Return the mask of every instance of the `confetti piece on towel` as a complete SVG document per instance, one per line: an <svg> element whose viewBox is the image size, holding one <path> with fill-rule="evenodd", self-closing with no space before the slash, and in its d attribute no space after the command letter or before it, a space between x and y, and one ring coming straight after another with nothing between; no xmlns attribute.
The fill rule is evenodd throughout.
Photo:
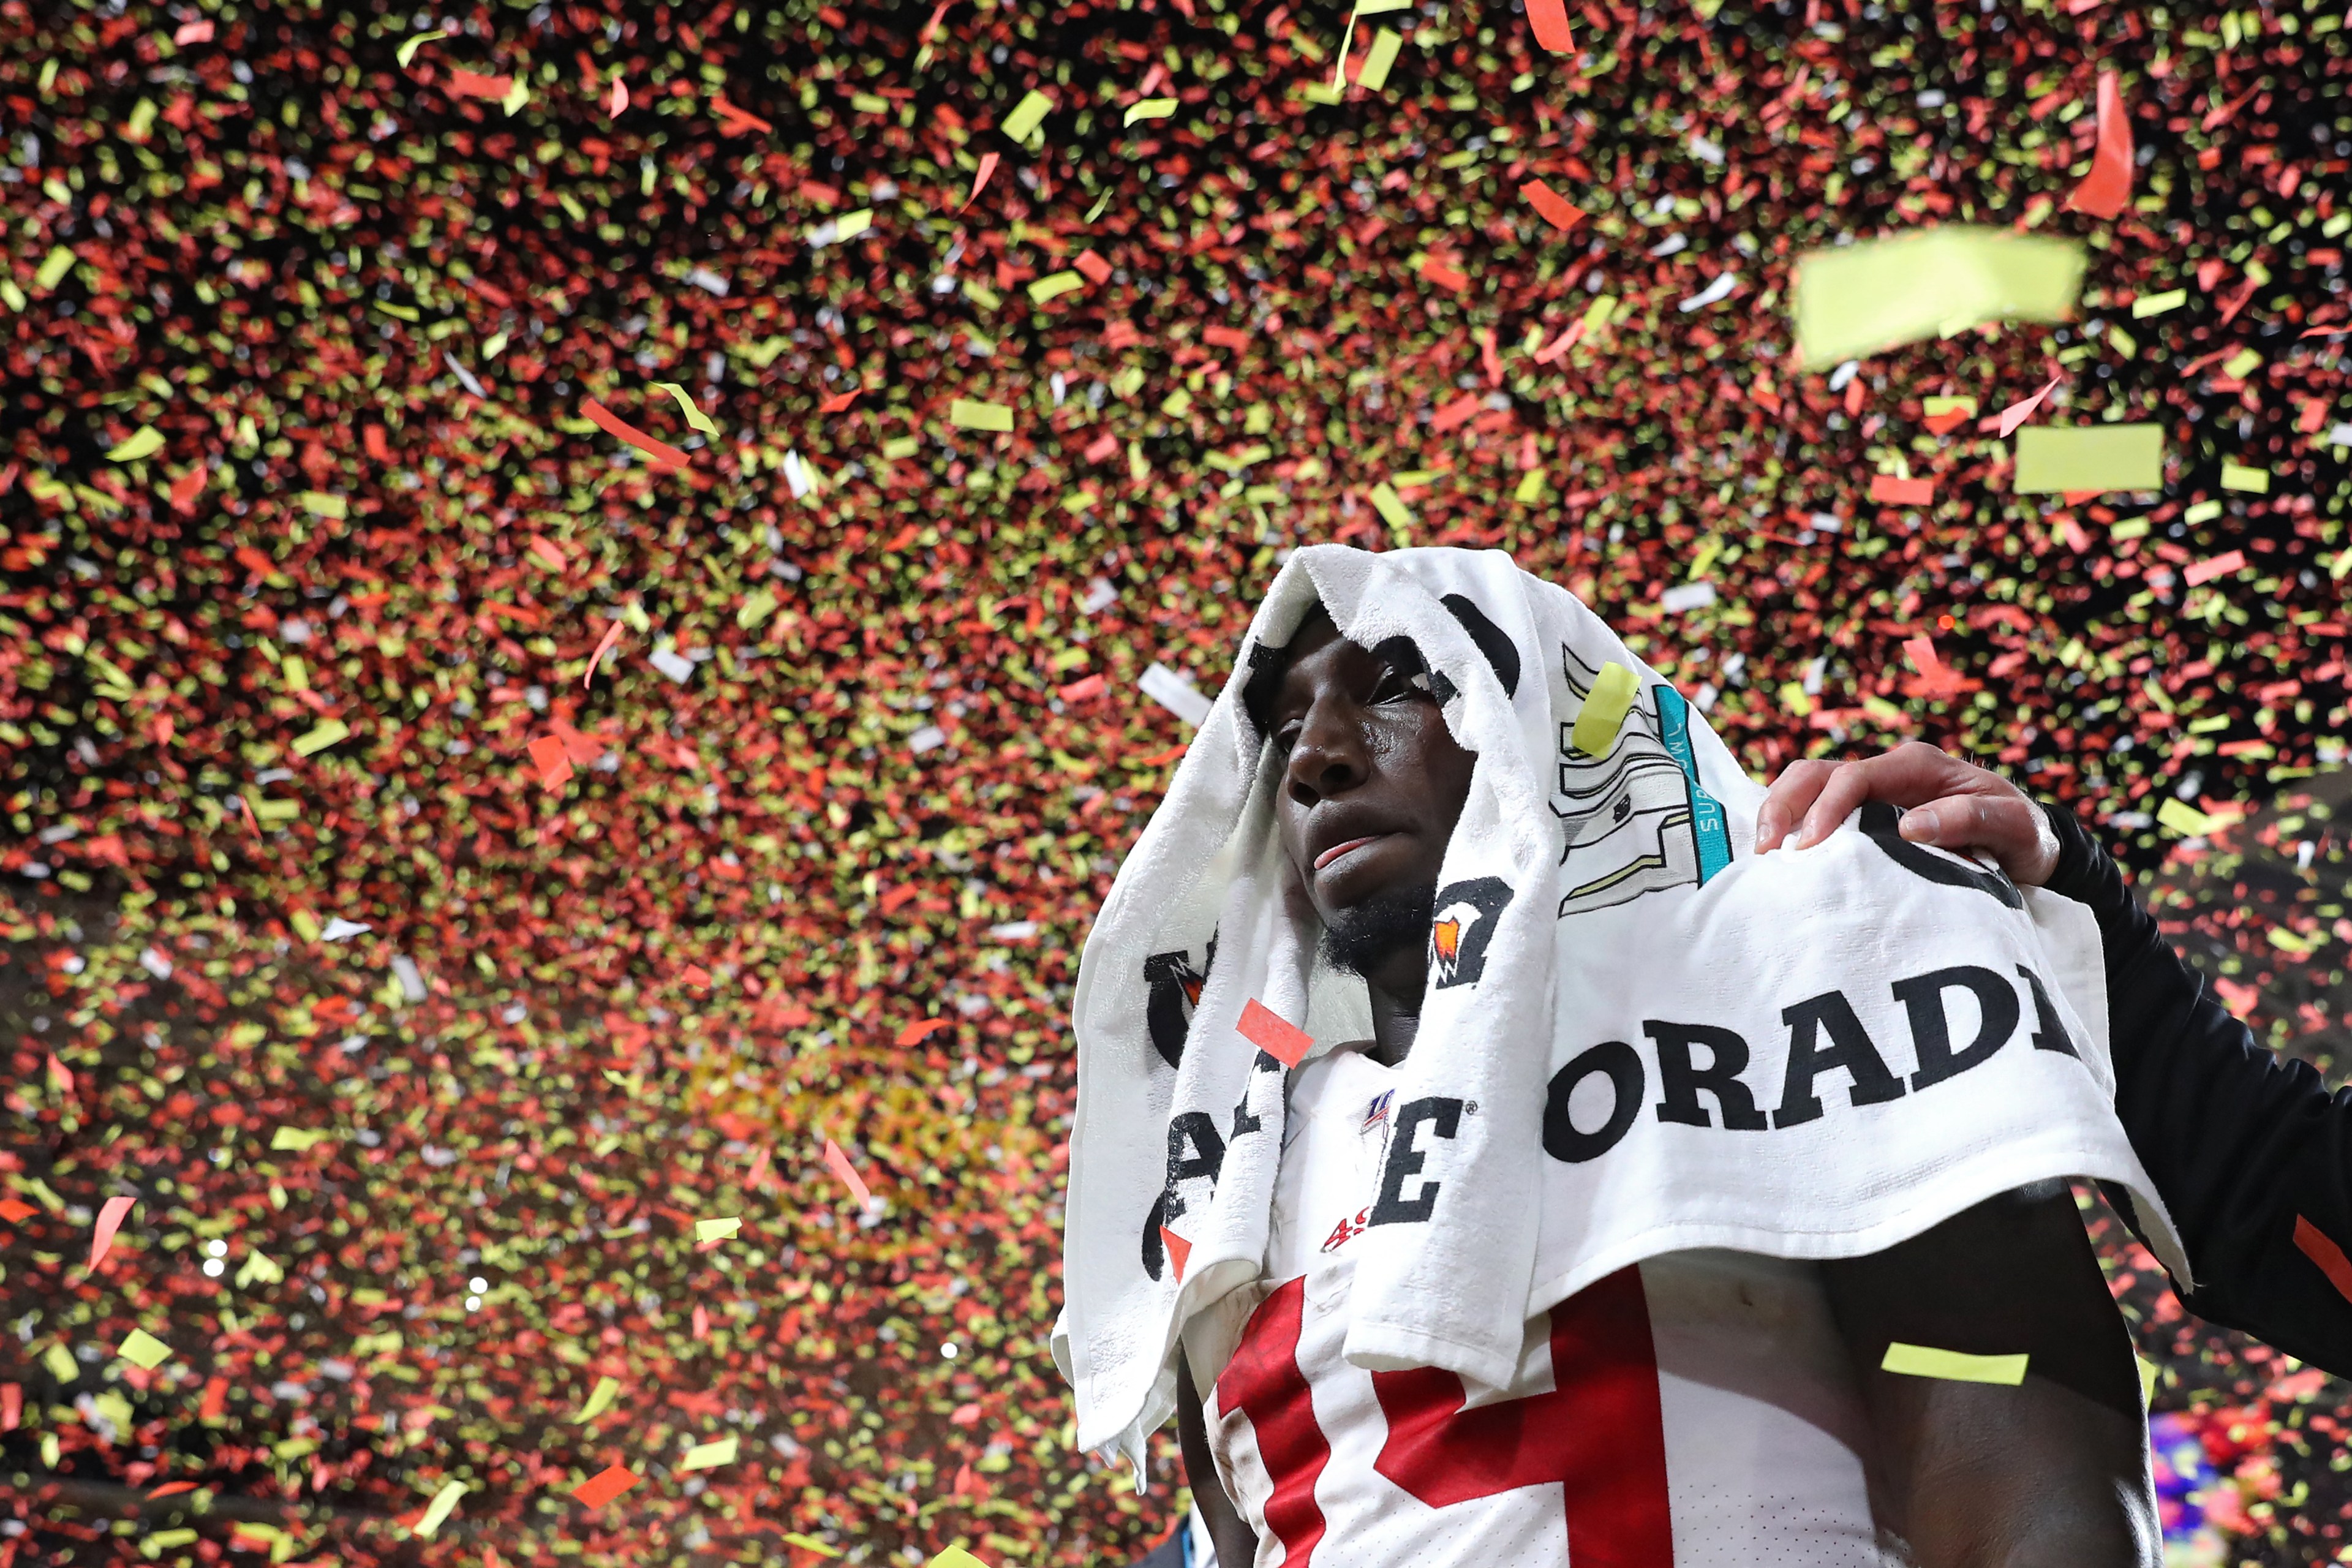
<svg viewBox="0 0 2352 1568"><path fill-rule="evenodd" d="M121 1223L137 1201L134 1196L117 1194L105 1199L95 1223L88 1265L93 1270L106 1258Z"/></svg>
<svg viewBox="0 0 2352 1568"><path fill-rule="evenodd" d="M601 1376L582 1409L570 1420L572 1425L585 1425L611 1407L621 1387L620 1380L609 1375Z"/></svg>
<svg viewBox="0 0 2352 1568"><path fill-rule="evenodd" d="M2022 1383L2028 1369L2029 1354L1979 1355L1897 1342L1890 1343L1882 1364L1882 1370L1901 1374L1946 1380L2016 1386Z"/></svg>
<svg viewBox="0 0 2352 1568"><path fill-rule="evenodd" d="M663 462L680 468L688 467L690 459L685 451L661 441L615 416L594 398L584 398L582 408L588 418L601 428Z"/></svg>
<svg viewBox="0 0 2352 1568"><path fill-rule="evenodd" d="M1237 1024L1238 1033L1288 1068L1296 1068L1313 1046L1313 1037L1254 998L1247 1002Z"/></svg>
<svg viewBox="0 0 2352 1568"><path fill-rule="evenodd" d="M614 1464L572 1489L571 1495L590 1508L601 1508L638 1483L639 1478L620 1465Z"/></svg>
<svg viewBox="0 0 2352 1568"><path fill-rule="evenodd" d="M441 1487L413 1530L414 1537L431 1538L454 1511L459 1500L468 1489L465 1482L451 1479Z"/></svg>
<svg viewBox="0 0 2352 1568"><path fill-rule="evenodd" d="M2116 424L2082 426L2028 426L2016 433L2013 491L2020 494L2084 491L2154 491L2163 489L2163 427L2154 424Z"/></svg>
<svg viewBox="0 0 2352 1568"><path fill-rule="evenodd" d="M118 1355L144 1370L152 1371L173 1353L167 1344L142 1330L135 1329L118 1346Z"/></svg>
<svg viewBox="0 0 2352 1568"><path fill-rule="evenodd" d="M1165 1250L1173 1267L1174 1279L1181 1284L1188 1264L1192 1245L1163 1224L1159 1233Z"/></svg>
<svg viewBox="0 0 2352 1568"><path fill-rule="evenodd" d="M1639 691L1639 678L1628 668L1611 660L1600 669L1570 731L1570 744L1585 754L1600 758L1609 753Z"/></svg>
<svg viewBox="0 0 2352 1568"><path fill-rule="evenodd" d="M828 1139L824 1149L824 1159L828 1167L848 1188L861 1208L870 1206L874 1200L871 1192L845 1153L835 1141Z"/></svg>

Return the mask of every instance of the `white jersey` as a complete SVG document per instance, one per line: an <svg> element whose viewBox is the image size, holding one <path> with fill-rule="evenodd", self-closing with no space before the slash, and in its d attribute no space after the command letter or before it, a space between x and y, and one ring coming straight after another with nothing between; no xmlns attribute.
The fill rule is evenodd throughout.
<svg viewBox="0 0 2352 1568"><path fill-rule="evenodd" d="M1466 1409L1461 1380L1437 1368L1371 1373L1342 1359L1354 1263L1349 1250L1376 1194L1396 1075L1357 1052L1337 1052L1295 1073L1265 1281L1198 1316L1184 1330L1189 1364L1223 1369L1203 1398L1209 1438L1223 1481L1260 1539L1256 1567L1413 1568L1881 1568L1898 1560L1881 1546L1867 1497L1864 1459L1869 1430L1851 1359L1832 1321L1817 1266L1730 1252L1676 1253L1609 1277L1531 1322L1509 1397Z"/></svg>

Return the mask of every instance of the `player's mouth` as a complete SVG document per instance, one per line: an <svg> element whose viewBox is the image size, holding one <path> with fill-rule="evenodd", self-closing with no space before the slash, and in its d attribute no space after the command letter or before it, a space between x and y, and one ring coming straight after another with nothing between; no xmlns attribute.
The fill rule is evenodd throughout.
<svg viewBox="0 0 2352 1568"><path fill-rule="evenodd" d="M1393 834L1381 833L1355 837L1331 847L1321 852L1314 861L1314 870L1320 872L1353 852L1391 837Z"/></svg>

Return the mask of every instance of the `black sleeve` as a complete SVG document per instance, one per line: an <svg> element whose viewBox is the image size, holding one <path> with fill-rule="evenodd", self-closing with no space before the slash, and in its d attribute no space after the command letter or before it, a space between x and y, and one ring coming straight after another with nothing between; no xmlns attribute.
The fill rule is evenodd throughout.
<svg viewBox="0 0 2352 1568"><path fill-rule="evenodd" d="M2045 805L2061 847L2049 889L2091 907L2103 936L2117 1109L2130 1141L2179 1229L2197 1285L2181 1294L2185 1306L2211 1322L2243 1331L2303 1361L2337 1375L2352 1374L2352 1088L2332 1095L2310 1064L2281 1058L2261 1045L2165 940L2155 920L2135 901L2119 868L2072 812Z"/></svg>

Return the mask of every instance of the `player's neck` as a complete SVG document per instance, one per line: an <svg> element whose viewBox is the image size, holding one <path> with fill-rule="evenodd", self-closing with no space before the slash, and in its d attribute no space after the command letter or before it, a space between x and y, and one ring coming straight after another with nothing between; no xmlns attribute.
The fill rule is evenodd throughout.
<svg viewBox="0 0 2352 1568"><path fill-rule="evenodd" d="M1378 985L1368 986L1375 1037L1362 1054L1385 1066L1393 1067L1400 1065L1412 1046L1417 1030L1422 996L1401 997Z"/></svg>

